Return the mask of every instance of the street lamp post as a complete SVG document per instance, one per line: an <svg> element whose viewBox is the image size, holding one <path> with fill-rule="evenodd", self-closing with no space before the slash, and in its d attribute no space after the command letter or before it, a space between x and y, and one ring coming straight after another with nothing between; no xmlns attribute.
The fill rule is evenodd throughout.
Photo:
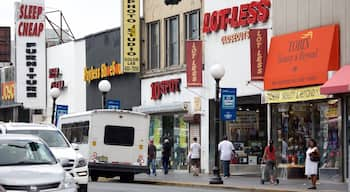
<svg viewBox="0 0 350 192"><path fill-rule="evenodd" d="M223 184L223 181L220 176L219 159L218 145L219 141L220 118L219 114L220 110L220 103L219 98L220 88L219 84L221 79L224 75L225 74L225 70L223 66L219 64L215 64L210 68L210 72L215 81L216 85L215 102L215 151L215 164L213 170L214 177L210 179L209 183L212 184Z"/></svg>
<svg viewBox="0 0 350 192"><path fill-rule="evenodd" d="M55 87L53 88L51 88L50 91L50 96L51 96L53 100L52 113L51 119L51 123L54 124L55 111L56 105L56 99L59 97L60 93L60 89Z"/></svg>
<svg viewBox="0 0 350 192"><path fill-rule="evenodd" d="M111 85L109 81L107 80L101 80L98 85L98 88L99 90L102 94L102 109L105 109L106 103L106 97L107 91L108 93L111 89Z"/></svg>

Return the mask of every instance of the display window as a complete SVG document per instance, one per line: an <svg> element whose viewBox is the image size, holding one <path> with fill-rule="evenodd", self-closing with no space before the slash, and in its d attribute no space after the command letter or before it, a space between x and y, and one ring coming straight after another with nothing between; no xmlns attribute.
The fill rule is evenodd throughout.
<svg viewBox="0 0 350 192"><path fill-rule="evenodd" d="M225 122L226 129L226 133L229 139L234 145L236 154L232 159L231 164L248 164L253 165L260 164L263 153L263 149L266 143L267 138L266 129L266 124L265 119L266 111L264 105L248 105L244 106L238 106L236 121L229 121Z"/></svg>
<svg viewBox="0 0 350 192"><path fill-rule="evenodd" d="M273 105L272 114L272 134L275 141L277 140L278 162L281 163L288 163L294 165L304 165L305 159L305 153L307 149L307 143L310 138L314 138L321 153L320 168L340 168L341 164L341 145L340 141L341 135L341 122L340 101L336 99L317 102L287 103Z"/></svg>
<svg viewBox="0 0 350 192"><path fill-rule="evenodd" d="M170 158L170 162L171 168L176 169L187 169L188 163L187 159L188 151L188 143L189 133L188 124L184 120L184 114L170 114L168 115L151 115L150 127L149 134L149 138L153 140L155 145L157 149L157 162L158 167L161 167L162 147L163 139L168 138L172 146L172 154Z"/></svg>

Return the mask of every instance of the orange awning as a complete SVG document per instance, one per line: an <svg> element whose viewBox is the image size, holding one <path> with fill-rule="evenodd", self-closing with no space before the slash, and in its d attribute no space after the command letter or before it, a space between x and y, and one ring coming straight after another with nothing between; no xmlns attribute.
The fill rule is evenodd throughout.
<svg viewBox="0 0 350 192"><path fill-rule="evenodd" d="M264 86L265 90L298 87L312 85L320 85L327 81L329 70L339 70L339 25L330 25L321 27L274 37L271 40L264 79Z"/></svg>
<svg viewBox="0 0 350 192"><path fill-rule="evenodd" d="M333 94L350 92L350 65L345 65L347 66L343 66L339 71L334 74L332 78L327 81L324 85L322 85L320 90L321 94L325 94L325 95L329 94Z"/></svg>

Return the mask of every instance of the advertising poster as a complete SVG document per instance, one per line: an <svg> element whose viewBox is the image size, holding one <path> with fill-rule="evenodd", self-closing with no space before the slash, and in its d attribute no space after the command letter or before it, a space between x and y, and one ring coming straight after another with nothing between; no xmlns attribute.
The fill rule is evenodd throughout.
<svg viewBox="0 0 350 192"><path fill-rule="evenodd" d="M221 88L221 103L220 112L221 120L225 121L228 120L236 120L236 89L234 88Z"/></svg>

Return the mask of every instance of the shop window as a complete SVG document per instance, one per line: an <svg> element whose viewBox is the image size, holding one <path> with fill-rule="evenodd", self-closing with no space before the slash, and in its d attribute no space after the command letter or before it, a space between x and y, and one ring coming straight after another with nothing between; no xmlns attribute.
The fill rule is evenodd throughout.
<svg viewBox="0 0 350 192"><path fill-rule="evenodd" d="M336 168L340 168L341 164L341 145L340 147L341 121L340 108L338 100L329 100L325 102L306 103L280 104L274 106L273 111L272 128L273 138L276 142L277 139L277 147L279 155L277 155L279 162L300 165L304 165L305 161L305 154L307 147L308 139L314 138L321 153L320 170L329 168L333 169Z"/></svg>
<svg viewBox="0 0 350 192"><path fill-rule="evenodd" d="M89 121L83 121L85 122L80 122L72 123L62 124L62 131L66 137L69 141L71 143L83 144L87 144L88 142L89 123Z"/></svg>
<svg viewBox="0 0 350 192"><path fill-rule="evenodd" d="M151 69L156 69L160 68L160 40L159 25L159 21L155 22L154 22L147 24L148 26L148 50L148 68Z"/></svg>
<svg viewBox="0 0 350 192"><path fill-rule="evenodd" d="M185 18L186 24L185 22L186 32L186 40L199 40L200 38L200 11L198 10L194 10L196 11L190 11L192 12L185 13Z"/></svg>
<svg viewBox="0 0 350 192"><path fill-rule="evenodd" d="M255 108L253 107L238 107L237 116L235 121L228 121L225 123L226 129L226 133L229 139L234 145L236 153L236 156L233 158L231 163L236 164L249 164L253 165L261 163L263 153L263 149L266 142L266 128L264 118L260 117L265 115L264 108L262 107Z"/></svg>
<svg viewBox="0 0 350 192"><path fill-rule="evenodd" d="M134 139L135 131L133 127L116 126L106 125L105 128L104 143L107 145L112 145L129 146L133 146L134 144Z"/></svg>
<svg viewBox="0 0 350 192"><path fill-rule="evenodd" d="M179 18L178 16L174 16L166 19L166 60L167 66L170 66L179 65Z"/></svg>

